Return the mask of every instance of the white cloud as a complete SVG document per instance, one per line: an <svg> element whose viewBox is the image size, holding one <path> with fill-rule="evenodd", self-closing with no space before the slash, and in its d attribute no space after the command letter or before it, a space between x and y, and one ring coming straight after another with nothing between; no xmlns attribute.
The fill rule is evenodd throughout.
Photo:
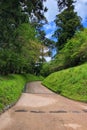
<svg viewBox="0 0 87 130"><path fill-rule="evenodd" d="M48 30L52 28L53 27L49 24L44 25L44 29L45 28Z"/></svg>
<svg viewBox="0 0 87 130"><path fill-rule="evenodd" d="M75 7L76 11L77 11L79 16L81 16L82 20L83 18L83 22L84 22L87 16L87 0L77 0Z"/></svg>
<svg viewBox="0 0 87 130"><path fill-rule="evenodd" d="M51 57L44 57L48 63L51 59Z"/></svg>
<svg viewBox="0 0 87 130"><path fill-rule="evenodd" d="M54 34L54 30L50 32L46 35L46 38L51 39L53 34Z"/></svg>
<svg viewBox="0 0 87 130"><path fill-rule="evenodd" d="M52 22L43 26L44 28L44 29L48 30L52 29L50 30L55 30L56 28L56 26L54 22Z"/></svg>
<svg viewBox="0 0 87 130"><path fill-rule="evenodd" d="M49 32L46 36L46 38L50 39L52 36L51 32L50 34Z"/></svg>
<svg viewBox="0 0 87 130"><path fill-rule="evenodd" d="M49 10L45 13L46 19L47 17L48 22L52 21L56 18L55 17L58 13L57 1L55 0L47 0L44 4L48 9Z"/></svg>

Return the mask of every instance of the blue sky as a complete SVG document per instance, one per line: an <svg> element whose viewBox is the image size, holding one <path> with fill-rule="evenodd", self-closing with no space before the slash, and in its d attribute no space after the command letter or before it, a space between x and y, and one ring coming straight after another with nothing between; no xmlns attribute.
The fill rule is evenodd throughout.
<svg viewBox="0 0 87 130"><path fill-rule="evenodd" d="M43 4L48 8L48 12L45 13L45 15L48 21L48 24L44 26L44 30L46 31L46 37L50 39L53 39L52 36L56 28L56 26L54 22L53 22L55 18L58 13L58 9L56 0L48 0ZM86 20L87 16L87 0L77 0L77 2L75 4L75 9L77 12L80 17L81 15L83 25L85 26L83 27L87 27L87 18Z"/></svg>
<svg viewBox="0 0 87 130"><path fill-rule="evenodd" d="M53 35L55 30L56 30L56 26L54 22L55 21L51 21L47 24L43 26L45 27L43 27L46 32L47 35L45 36L49 39L52 39L56 41L56 39L51 36Z"/></svg>

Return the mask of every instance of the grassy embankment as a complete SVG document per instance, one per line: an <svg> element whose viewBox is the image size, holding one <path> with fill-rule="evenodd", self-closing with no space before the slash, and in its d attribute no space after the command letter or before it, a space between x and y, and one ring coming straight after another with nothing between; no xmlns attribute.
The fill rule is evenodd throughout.
<svg viewBox="0 0 87 130"><path fill-rule="evenodd" d="M33 81L42 80L43 78L41 76L39 77L29 74L24 74L26 75L16 75L2 76L4 77L0 76L0 111L2 111L7 105L15 103L19 98L23 90L26 83L29 82Z"/></svg>
<svg viewBox="0 0 87 130"><path fill-rule="evenodd" d="M80 101L87 102L87 63L84 64L77 67L72 67L74 68L67 69L57 72L53 73L46 78L43 82L44 85L53 91L71 99L77 100Z"/></svg>

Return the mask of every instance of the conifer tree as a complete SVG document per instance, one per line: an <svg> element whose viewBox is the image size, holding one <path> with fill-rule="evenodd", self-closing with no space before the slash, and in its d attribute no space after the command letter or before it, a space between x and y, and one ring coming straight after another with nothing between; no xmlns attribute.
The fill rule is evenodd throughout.
<svg viewBox="0 0 87 130"><path fill-rule="evenodd" d="M58 49L62 49L69 38L70 39L75 33L75 32L83 28L83 26L81 24L81 17L78 16L74 9L74 5L75 1L73 0L58 0L58 7L60 12L61 13L57 15L55 21L57 28L55 32L54 36L56 36L57 40L57 47Z"/></svg>

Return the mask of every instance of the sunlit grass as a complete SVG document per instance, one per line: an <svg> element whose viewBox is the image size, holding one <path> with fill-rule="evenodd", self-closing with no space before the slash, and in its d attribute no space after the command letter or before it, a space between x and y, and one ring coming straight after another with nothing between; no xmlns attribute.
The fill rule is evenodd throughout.
<svg viewBox="0 0 87 130"><path fill-rule="evenodd" d="M80 66L76 67L75 67L68 69L57 72L50 75L43 81L43 84L53 91L57 93L67 97L75 100L87 102L87 63Z"/></svg>

